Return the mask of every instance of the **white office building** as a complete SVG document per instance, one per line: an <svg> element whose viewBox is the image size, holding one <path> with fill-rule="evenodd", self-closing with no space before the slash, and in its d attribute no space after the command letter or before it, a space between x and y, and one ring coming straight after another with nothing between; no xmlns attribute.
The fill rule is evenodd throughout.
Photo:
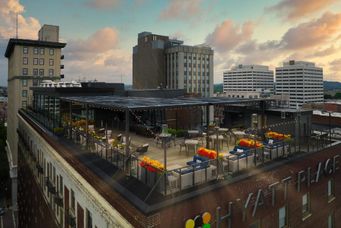
<svg viewBox="0 0 341 228"><path fill-rule="evenodd" d="M165 50L166 60L166 80L168 88L177 89L186 89L187 93L199 94L204 97L209 97L213 95L213 52L212 48L205 46L200 45L196 46L190 46L182 45L182 41L174 40L170 40L169 44L170 46Z"/></svg>
<svg viewBox="0 0 341 228"><path fill-rule="evenodd" d="M258 65L239 65L224 73L223 91L226 97L240 98L258 98L264 94L268 94L273 92L274 84L274 75L273 71L266 66Z"/></svg>
<svg viewBox="0 0 341 228"><path fill-rule="evenodd" d="M283 63L283 67L276 67L276 95L289 95L289 108L296 108L301 107L303 103L323 102L323 69L315 66L315 63L302 61L297 61L291 60L291 61Z"/></svg>

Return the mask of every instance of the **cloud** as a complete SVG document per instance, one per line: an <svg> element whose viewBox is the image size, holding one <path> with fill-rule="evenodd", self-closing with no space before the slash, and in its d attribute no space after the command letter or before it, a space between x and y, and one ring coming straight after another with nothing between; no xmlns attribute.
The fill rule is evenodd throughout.
<svg viewBox="0 0 341 228"><path fill-rule="evenodd" d="M317 19L309 22L299 24L298 26L289 29L284 35L282 39L283 44L286 49L301 49L310 47L315 46L328 41L340 33L341 21L341 13L336 14L329 12L327 12Z"/></svg>
<svg viewBox="0 0 341 228"><path fill-rule="evenodd" d="M248 29L244 29L247 22L242 26L235 25L231 20L226 20L215 28L206 38L206 43L210 44L215 50L215 74L216 81L222 81L221 71L231 68L231 66L241 64L262 64L272 66L279 66L285 61L292 59L316 62L316 66L323 66L326 77L325 79L341 80L341 64L337 61L333 62L333 58L338 60L341 50L341 13L335 13L327 12L318 18L302 23L296 25L287 30L280 39L276 40L259 41L253 38L254 24L251 22Z"/></svg>
<svg viewBox="0 0 341 228"><path fill-rule="evenodd" d="M22 14L24 13L24 6L20 4L19 0L0 0L0 37L8 38L15 37L16 31L16 15L18 15L18 34L19 38L33 39L37 39L37 34L41 26L39 21L33 17L29 17L25 18Z"/></svg>
<svg viewBox="0 0 341 228"><path fill-rule="evenodd" d="M330 5L336 2L336 0L281 0L281 1L277 3L277 4L270 7L268 7L264 10L271 12L275 12L281 17L285 20L295 20L312 14L320 11Z"/></svg>
<svg viewBox="0 0 341 228"><path fill-rule="evenodd" d="M331 70L334 71L340 72L341 70L341 58L337 59L336 59L329 63L330 65Z"/></svg>
<svg viewBox="0 0 341 228"><path fill-rule="evenodd" d="M16 36L16 18L18 15L18 37L28 39L38 39L38 32L41 26L39 20L33 17L24 17L23 14L25 10L24 6L17 0L0 0L0 56L3 56L0 59L0 85L7 85L7 59L3 57L8 43L8 39Z"/></svg>
<svg viewBox="0 0 341 228"><path fill-rule="evenodd" d="M190 19L194 16L198 16L202 11L201 7L200 6L201 0L185 0L187 1L179 0L169 0L169 3L166 8L162 10L159 16L160 19L165 20L184 19L182 20Z"/></svg>
<svg viewBox="0 0 341 228"><path fill-rule="evenodd" d="M243 42L251 39L254 29L255 25L254 23L250 21L246 22L241 26L239 25L235 25L233 21L231 20L225 20L224 22L217 26L213 32L206 37L206 43L214 47L216 51L221 52L225 52L231 50L236 47Z"/></svg>
<svg viewBox="0 0 341 228"><path fill-rule="evenodd" d="M114 48L117 47L118 43L118 33L116 29L114 28L107 27L97 31L85 40L81 39L77 40L72 40L69 42L70 46L70 51L84 52L95 53L101 53Z"/></svg>
<svg viewBox="0 0 341 228"><path fill-rule="evenodd" d="M101 10L108 10L113 9L117 7L121 4L121 0L88 0L85 4L87 7L92 8L93 8Z"/></svg>
<svg viewBox="0 0 341 228"><path fill-rule="evenodd" d="M337 48L333 45L332 45L328 47L323 49L315 50L310 54L306 56L309 58L315 58L328 56L336 53L340 51L341 51L341 48Z"/></svg>
<svg viewBox="0 0 341 228"><path fill-rule="evenodd" d="M65 69L64 71L66 80L78 80L78 79L106 81L107 82L121 82L121 77L124 82L131 83L131 53L119 48L119 34L116 28L104 28L95 32L95 33L84 39L70 40L64 51L65 57Z"/></svg>

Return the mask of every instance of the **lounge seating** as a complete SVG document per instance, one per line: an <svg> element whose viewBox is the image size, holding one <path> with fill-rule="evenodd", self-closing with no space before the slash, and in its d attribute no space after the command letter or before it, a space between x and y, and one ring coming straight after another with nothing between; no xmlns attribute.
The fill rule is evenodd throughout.
<svg viewBox="0 0 341 228"><path fill-rule="evenodd" d="M141 146L136 149L136 153L137 152L141 154L146 153L148 151L149 145L150 144L145 144Z"/></svg>
<svg viewBox="0 0 341 228"><path fill-rule="evenodd" d="M208 159L197 155L194 155L192 161L187 162L187 165L189 165L193 167L194 166L196 168L204 168L208 167L209 163L208 165Z"/></svg>

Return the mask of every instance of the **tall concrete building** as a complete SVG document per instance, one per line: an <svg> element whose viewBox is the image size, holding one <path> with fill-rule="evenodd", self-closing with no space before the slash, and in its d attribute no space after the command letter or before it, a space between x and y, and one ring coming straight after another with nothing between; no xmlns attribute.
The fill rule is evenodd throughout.
<svg viewBox="0 0 341 228"><path fill-rule="evenodd" d="M316 64L311 62L299 61L292 60L288 62L284 62L282 67L276 67L276 95L289 95L289 108L296 108L301 107L303 103L323 102L323 69L314 65Z"/></svg>
<svg viewBox="0 0 341 228"><path fill-rule="evenodd" d="M138 33L138 43L133 49L133 88L138 89L154 89L159 87L177 89L184 89L189 93L200 94L201 96L210 97L213 93L213 50L209 47L201 45L191 46L183 45L183 41L172 39L166 36L156 35L149 32Z"/></svg>
<svg viewBox="0 0 341 228"><path fill-rule="evenodd" d="M269 66L255 65L239 65L223 73L223 91L228 97L247 98L257 98L265 93L269 93L273 92L274 82L274 72L267 67Z"/></svg>
<svg viewBox="0 0 341 228"><path fill-rule="evenodd" d="M30 104L32 100L32 93L29 89L29 87L38 85L41 81L46 79L53 80L59 80L61 77L61 68L64 68L61 64L61 49L67 44L59 42L59 26L44 25L40 30L38 35L39 39L35 40L11 38L8 43L5 55L8 60L8 109L7 146L7 153L10 165L10 175L12 179L12 190L13 206L16 206L16 187L17 169L18 139L16 131L18 127L17 113L20 108L24 108Z"/></svg>

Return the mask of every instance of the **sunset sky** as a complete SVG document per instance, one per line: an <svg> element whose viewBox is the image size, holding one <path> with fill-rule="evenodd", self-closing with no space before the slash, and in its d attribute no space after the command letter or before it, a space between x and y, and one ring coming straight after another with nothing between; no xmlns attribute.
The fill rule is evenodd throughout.
<svg viewBox="0 0 341 228"><path fill-rule="evenodd" d="M237 64L261 64L268 65L273 69L289 59L312 61L324 68L324 80L341 81L341 0L335 0L154 0L61 0L57 1L47 0L0 0L0 85L7 85L7 59L3 57L9 37L15 37L15 15L19 13L19 38L37 39L37 33L42 24L48 24L59 25L61 41L68 43L64 51L65 58L64 62L65 68L64 72L67 80L77 79L96 80L111 82L123 82L131 85L132 79L132 48L136 43L138 33L144 31L165 35L184 40L186 44L193 45L205 43L213 47L215 52L214 59L215 83L221 83L223 77L222 72Z"/></svg>

